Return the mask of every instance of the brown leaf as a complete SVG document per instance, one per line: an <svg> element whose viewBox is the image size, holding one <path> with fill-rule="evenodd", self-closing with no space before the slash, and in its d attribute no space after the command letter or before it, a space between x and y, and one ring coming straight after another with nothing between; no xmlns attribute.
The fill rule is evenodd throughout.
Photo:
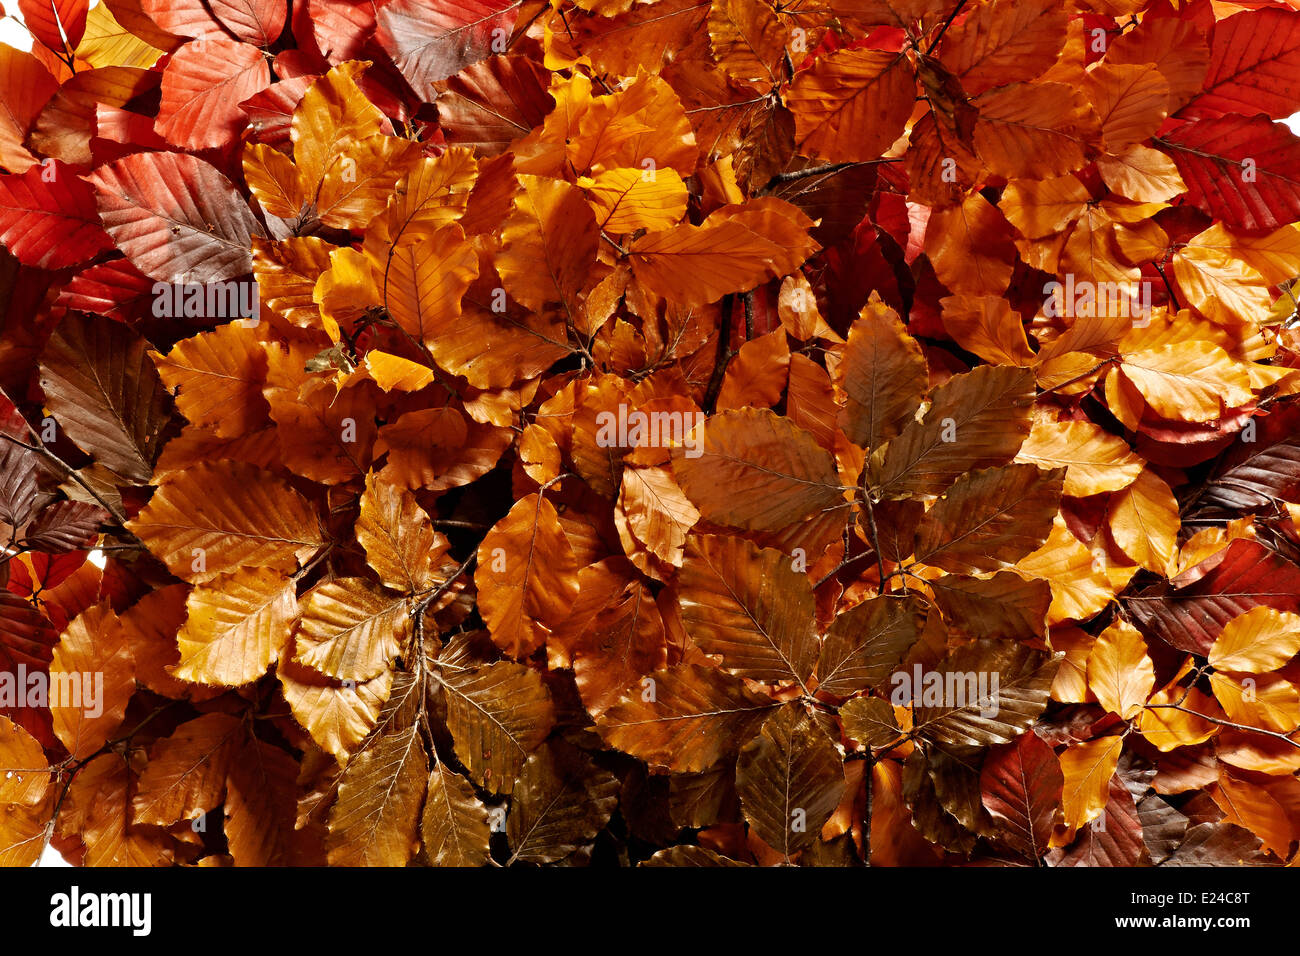
<svg viewBox="0 0 1300 956"><path fill-rule="evenodd" d="M609 745L671 772L702 771L740 748L742 742L751 738L773 704L749 690L742 681L714 668L683 664L651 674L648 685L634 689L597 721L597 729Z"/></svg>
<svg viewBox="0 0 1300 956"><path fill-rule="evenodd" d="M983 366L956 376L935 391L923 421L909 423L898 437L886 446L878 466L872 456L872 487L880 497L900 497L917 494L939 495L967 470L1000 466L1013 458L1030 430L1030 412L1034 396L1033 374L1029 369L1007 366Z"/></svg>
<svg viewBox="0 0 1300 956"><path fill-rule="evenodd" d="M416 725L380 735L350 763L340 782L338 798L329 815L328 859L331 865L372 866L403 866L410 859L416 846L418 821L427 783L428 760Z"/></svg>
<svg viewBox="0 0 1300 956"><path fill-rule="evenodd" d="M844 506L832 458L809 434L766 409L743 409L717 414L695 431L696 455L691 448L673 448L673 470L682 489L708 521L748 530L779 530L819 511Z"/></svg>
<svg viewBox="0 0 1300 956"><path fill-rule="evenodd" d="M227 714L214 713L202 716L179 726L171 735L155 743L151 749L149 762L138 780L132 800L132 822L165 826L198 818L222 804L228 775L234 764L239 734L244 726L237 718Z"/></svg>
<svg viewBox="0 0 1300 956"><path fill-rule="evenodd" d="M100 317L69 317L57 328L42 356L42 384L50 410L71 438L99 462L133 484L148 484L171 410L169 399L147 353L147 343L121 325Z"/></svg>
<svg viewBox="0 0 1300 956"><path fill-rule="evenodd" d="M1060 502L1064 469L1041 470L1035 465L1013 465L971 472L956 482L922 518L917 533L915 560L956 573L992 572L1008 568L1039 547L1048 537Z"/></svg>
<svg viewBox="0 0 1300 956"><path fill-rule="evenodd" d="M512 798L512 808L507 820L507 838L513 851L511 859L541 864L562 859L592 840L608 821L618 803L619 781L613 774L597 767L579 752L548 746L533 753L524 766Z"/></svg>
<svg viewBox="0 0 1300 956"><path fill-rule="evenodd" d="M915 728L917 733L941 743L970 746L1009 742L1028 728L1046 706L1049 692L1060 658L1016 644L997 641L979 641L957 649L930 674L937 678L941 691L935 704L926 692L932 685L923 678L922 685L911 690L921 703L915 709Z"/></svg>
<svg viewBox="0 0 1300 956"><path fill-rule="evenodd" d="M807 576L792 569L790 558L776 550L757 547L741 538L697 536L690 539L678 584L682 620L692 639L704 653L720 655L723 668L741 677L768 682L793 680L802 686L812 672L818 650L813 624L813 596Z"/></svg>
<svg viewBox="0 0 1300 956"><path fill-rule="evenodd" d="M478 784L491 793L511 793L520 771L528 757L548 735L557 717L550 693L537 672L515 662L503 661L478 668L446 671L438 679L445 695L447 726L454 740L456 753Z"/></svg>
<svg viewBox="0 0 1300 956"><path fill-rule="evenodd" d="M474 579L479 592L479 608L496 644L512 657L525 658L544 642L552 629L562 621L577 590L577 565L554 506L542 494L531 494L517 502L484 538L478 549L477 568Z"/></svg>
<svg viewBox="0 0 1300 956"><path fill-rule="evenodd" d="M798 704L784 707L764 721L760 734L741 749L737 765L737 787L745 817L759 837L787 858L812 844L838 804L845 786L841 759L832 742L803 708Z"/></svg>
<svg viewBox="0 0 1300 956"><path fill-rule="evenodd" d="M426 852L433 866L471 867L487 865L490 859L489 844L491 834L487 809L476 795L473 788L466 779L440 764L434 769L429 778L421 826L421 832Z"/></svg>

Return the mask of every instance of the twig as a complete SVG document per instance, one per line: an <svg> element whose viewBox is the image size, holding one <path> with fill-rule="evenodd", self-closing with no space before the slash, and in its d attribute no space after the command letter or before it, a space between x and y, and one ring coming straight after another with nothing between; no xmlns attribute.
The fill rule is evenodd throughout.
<svg viewBox="0 0 1300 956"><path fill-rule="evenodd" d="M1177 296L1161 264L1153 260L1152 264L1160 275L1164 283L1168 296L1174 307L1175 312L1181 311L1181 306Z"/></svg>
<svg viewBox="0 0 1300 956"><path fill-rule="evenodd" d="M433 589L417 603L410 614L421 621L428 606L450 588L452 584L474 565L477 559L477 550L474 550L451 575Z"/></svg>
<svg viewBox="0 0 1300 956"><path fill-rule="evenodd" d="M931 55L955 19L960 13L965 6L966 0L961 0L947 18L929 45L926 51L927 56Z"/></svg>
<svg viewBox="0 0 1300 956"><path fill-rule="evenodd" d="M731 319L734 297L729 294L723 297L721 308L722 319L715 356L715 365L705 393L703 408L706 413L711 414L714 410L727 365L730 359L729 343Z"/></svg>
<svg viewBox="0 0 1300 956"><path fill-rule="evenodd" d="M759 196L768 194L779 185L823 174L833 174L857 166L867 164L863 162L843 162L841 163L828 163L780 173L773 175L759 192Z"/></svg>
<svg viewBox="0 0 1300 956"><path fill-rule="evenodd" d="M7 433L0 432L0 436L16 445L41 456L59 469L65 478L70 478L77 484L111 515L118 526L124 528L127 519L124 513L110 504L81 477L78 472L39 442L30 445ZM28 424L29 432L32 427Z"/></svg>
<svg viewBox="0 0 1300 956"><path fill-rule="evenodd" d="M874 515L874 508L870 496L864 494L863 499L866 504L866 511L871 539L871 543L876 555L879 577L878 593L883 595L885 583L887 579L883 555L880 548L878 531Z"/></svg>
<svg viewBox="0 0 1300 956"><path fill-rule="evenodd" d="M1282 741L1300 750L1300 743L1292 739L1290 735L1274 731L1233 722L1212 717L1191 709L1172 704L1164 705L1155 705L1147 704L1148 709L1171 709L1198 717L1216 725L1238 730L1269 736ZM1293 734L1300 732L1300 728L1289 733Z"/></svg>

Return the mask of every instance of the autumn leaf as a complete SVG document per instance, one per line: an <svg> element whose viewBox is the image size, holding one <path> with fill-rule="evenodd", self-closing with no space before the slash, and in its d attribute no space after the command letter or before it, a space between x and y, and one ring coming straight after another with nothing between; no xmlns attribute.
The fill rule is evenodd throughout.
<svg viewBox="0 0 1300 956"><path fill-rule="evenodd" d="M781 552L747 546L737 538L692 537L678 583L682 622L698 647L707 654L719 654L724 670L755 680L793 680L802 684L811 673L818 651L813 626L813 595L806 577L791 569L789 559Z"/></svg>
<svg viewBox="0 0 1300 956"><path fill-rule="evenodd" d="M403 866L413 853L417 840L418 819L427 784L427 759L415 725L405 729L382 735L364 752L351 762L340 782L338 800L331 809L329 819L329 856L334 865Z"/></svg>
<svg viewBox="0 0 1300 956"><path fill-rule="evenodd" d="M745 815L751 826L767 844L788 857L810 846L838 803L844 786L842 765L834 746L806 712L796 707L785 707L765 720L758 736L741 750L737 764L737 788Z"/></svg>
<svg viewBox="0 0 1300 956"><path fill-rule="evenodd" d="M0 853L0 863L177 866L1146 866L1295 864L1300 676L1300 341L1293 284L1300 274L1300 142L1284 121L1299 109L1300 14L1285 5L1025 0L467 0L106 0L17 0L32 52L0 46Z"/></svg>
<svg viewBox="0 0 1300 956"><path fill-rule="evenodd" d="M483 614L496 644L513 657L526 657L544 641L551 628L560 622L577 587L577 566L554 506L541 494L533 494L519 501L479 546L475 583L479 590Z"/></svg>
<svg viewBox="0 0 1300 956"><path fill-rule="evenodd" d="M740 748L739 738L746 739L756 732L771 704L749 690L741 681L720 671L695 665L681 665L649 675L649 683L637 688L604 714L597 726L603 737L612 745L655 765L678 772L702 771Z"/></svg>
<svg viewBox="0 0 1300 956"><path fill-rule="evenodd" d="M309 504L279 477L248 465L230 461L204 466L174 476L174 480L164 484L130 526L178 576L196 583L207 581L218 574L242 567L265 567L288 571L323 543Z"/></svg>
<svg viewBox="0 0 1300 956"><path fill-rule="evenodd" d="M1137 715L1154 689L1155 671L1142 636L1134 626L1118 620L1105 630L1093 645L1088 661L1087 670L1089 687L1103 707L1125 719L1129 719Z"/></svg>
<svg viewBox="0 0 1300 956"><path fill-rule="evenodd" d="M681 487L706 519L729 526L757 530L777 530L819 511L842 503L830 455L806 432L766 410L743 409L724 413L709 419L696 435L698 455L688 455L685 448L674 448L673 470Z"/></svg>
<svg viewBox="0 0 1300 956"><path fill-rule="evenodd" d="M996 748L984 762L980 775L981 801L1000 826L1000 838L1030 860L1038 860L1046 851L1059 808L1064 785L1064 778L1056 754L1035 733L1027 732L1009 744Z"/></svg>

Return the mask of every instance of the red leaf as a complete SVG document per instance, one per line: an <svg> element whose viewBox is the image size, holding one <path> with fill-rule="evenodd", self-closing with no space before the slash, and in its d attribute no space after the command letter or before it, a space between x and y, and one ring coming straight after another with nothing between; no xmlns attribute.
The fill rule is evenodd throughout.
<svg viewBox="0 0 1300 956"><path fill-rule="evenodd" d="M1021 735L1014 743L991 749L980 773L981 798L985 807L999 824L999 835L1011 847L1029 859L1037 861L1046 851L1063 790L1064 778L1054 751L1032 731Z"/></svg>
<svg viewBox="0 0 1300 956"><path fill-rule="evenodd" d="M18 5L24 21L36 39L52 50L62 52L66 47L60 30L67 36L67 48L75 49L84 35L90 0L18 0Z"/></svg>
<svg viewBox="0 0 1300 956"><path fill-rule="evenodd" d="M48 165L33 166L25 174L0 176L0 240L23 264L46 269L56 269L85 262L112 245L96 215L93 190L68 167L57 160L51 160Z"/></svg>
<svg viewBox="0 0 1300 956"><path fill-rule="evenodd" d="M306 75L277 82L241 103L240 107L250 118L250 125L258 140L279 149L287 149L291 143L291 126L293 113L306 91L317 78L313 75Z"/></svg>
<svg viewBox="0 0 1300 956"><path fill-rule="evenodd" d="M313 39L322 54L333 65L358 57L362 48L375 31L377 5L371 0L356 2L352 0L306 0Z"/></svg>
<svg viewBox="0 0 1300 956"><path fill-rule="evenodd" d="M508 37L513 28L519 5L518 0L466 0L453 5L437 0L395 0L378 12L376 38L418 95L431 103L437 94L433 84L452 76L471 64L488 57L491 53L504 51L504 40L495 52L492 42Z"/></svg>
<svg viewBox="0 0 1300 956"><path fill-rule="evenodd" d="M269 46L277 40L284 27L288 10L284 0L173 0L142 0L141 7L160 28L179 37L195 38L202 37L216 38L225 36L224 28L239 39L258 46Z"/></svg>
<svg viewBox="0 0 1300 956"><path fill-rule="evenodd" d="M127 307L152 292L154 281L135 268L128 259L120 258L92 265L77 273L60 291L54 307L99 314L125 321L131 313Z"/></svg>
<svg viewBox="0 0 1300 956"><path fill-rule="evenodd" d="M11 592L0 590L0 672L17 675L20 664L29 673L47 673L53 650L59 636L51 623L30 604ZM49 710L24 706L26 698L20 698L16 707L0 706L0 712L48 744L52 741Z"/></svg>
<svg viewBox="0 0 1300 956"><path fill-rule="evenodd" d="M254 46L222 37L210 37L201 42L187 43L174 53L163 74L162 97L155 129L170 142L191 149L222 147L235 138L247 122L247 115L238 104L267 88L270 82L270 69L261 50Z"/></svg>
<svg viewBox="0 0 1300 956"><path fill-rule="evenodd" d="M1190 123L1155 141L1169 153L1188 188L1188 198L1197 207L1230 225L1250 229L1275 229L1300 218L1300 140L1285 127L1262 116L1248 117L1230 115Z"/></svg>
<svg viewBox="0 0 1300 956"><path fill-rule="evenodd" d="M1228 113L1248 115L1263 113L1273 119L1285 118L1300 108L1300 12L1266 9L1234 15L1218 23L1211 38L1209 67L1202 92L1191 100L1178 115L1188 118L1211 117Z"/></svg>
<svg viewBox="0 0 1300 956"><path fill-rule="evenodd" d="M1179 650L1206 656L1227 622L1255 607L1266 606L1282 611L1300 613L1300 568L1253 539L1237 539L1217 554L1172 580L1125 599L1133 618L1147 635L1157 637Z"/></svg>
<svg viewBox="0 0 1300 956"><path fill-rule="evenodd" d="M245 201L217 168L192 156L172 153L137 153L100 168L93 176L102 221L115 242L136 267L154 279L174 283L204 283L233 278L251 272L251 237L262 232Z"/></svg>

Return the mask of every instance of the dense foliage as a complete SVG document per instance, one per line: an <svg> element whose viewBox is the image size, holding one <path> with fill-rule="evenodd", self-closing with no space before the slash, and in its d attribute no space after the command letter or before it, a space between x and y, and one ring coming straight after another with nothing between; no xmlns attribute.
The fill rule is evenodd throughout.
<svg viewBox="0 0 1300 956"><path fill-rule="evenodd" d="M1300 15L1286 3L1148 0L136 0L18 0L35 46L0 50L0 541L0 862L30 864L48 843L85 865L483 864L1119 865L1288 862L1300 834L1300 361L1291 284L1300 272L1300 142L1278 120L1300 109Z"/></svg>

